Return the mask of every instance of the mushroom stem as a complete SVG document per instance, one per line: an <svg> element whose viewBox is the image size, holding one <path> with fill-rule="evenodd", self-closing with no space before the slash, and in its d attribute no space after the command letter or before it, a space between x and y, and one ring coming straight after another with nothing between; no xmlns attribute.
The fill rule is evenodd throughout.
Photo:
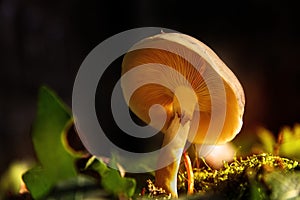
<svg viewBox="0 0 300 200"><path fill-rule="evenodd" d="M155 182L156 186L163 188L167 193L171 193L172 197L178 197L177 190L177 174L179 167L181 158L190 128L190 121L186 122L183 126L180 122L180 117L176 115L171 123L169 128L167 129L167 133L164 138L163 145L167 145L171 140L174 145L169 149L167 151L160 154L159 160L164 160L167 158L171 158L175 161L167 166L157 170L155 173L155 177L156 181ZM183 137L175 137L176 133L181 135ZM178 127L179 124L179 129Z"/></svg>
<svg viewBox="0 0 300 200"><path fill-rule="evenodd" d="M194 177L193 170L191 162L190 157L189 157L187 152L184 152L183 155L184 162L187 173L188 181L188 191L187 189L188 194L193 194L194 190Z"/></svg>
<svg viewBox="0 0 300 200"><path fill-rule="evenodd" d="M167 166L160 169L155 172L156 186L163 188L167 192L171 193L172 197L177 197L177 175L181 159L184 149L189 133L192 119L197 99L190 89L181 87L175 90L175 93L173 107L174 116L172 121L171 121L170 125L166 131L163 142L163 146L168 145L172 145L165 150L167 151L162 151L159 157L159 161L171 158L175 161Z"/></svg>

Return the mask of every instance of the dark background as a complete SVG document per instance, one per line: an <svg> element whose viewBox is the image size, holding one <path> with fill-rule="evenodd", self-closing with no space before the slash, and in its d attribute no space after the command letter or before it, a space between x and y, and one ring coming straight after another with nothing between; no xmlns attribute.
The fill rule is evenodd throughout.
<svg viewBox="0 0 300 200"><path fill-rule="evenodd" d="M256 126L263 125L276 133L284 125L292 125L296 122L300 122L300 86L299 82L300 68L299 62L300 52L300 32L298 28L300 24L299 8L288 1L255 0L241 3L222 1L201 1L197 3L189 1L119 1L121 2L91 0L87 1L71 0L47 0L43 1L33 0L0 0L0 174L12 160L34 157L30 136L30 127L35 115L38 89L40 85L46 84L55 90L67 104L71 105L72 86L78 69L85 56L98 44L105 39L117 33L132 28L147 26L154 26L170 28L195 37L202 41L211 47L232 70L237 76L244 87L246 96L246 110L242 132L255 130Z"/></svg>

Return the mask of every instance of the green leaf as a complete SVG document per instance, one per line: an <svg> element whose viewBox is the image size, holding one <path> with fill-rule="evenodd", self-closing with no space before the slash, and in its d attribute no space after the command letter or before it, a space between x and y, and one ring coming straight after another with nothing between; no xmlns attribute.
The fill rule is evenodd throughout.
<svg viewBox="0 0 300 200"><path fill-rule="evenodd" d="M37 166L29 170L23 175L23 179L33 198L37 198L37 199L42 197L46 194L47 194L50 189L52 188L53 182L48 173L47 175L47 170L43 169L41 166Z"/></svg>
<svg viewBox="0 0 300 200"><path fill-rule="evenodd" d="M37 115L32 127L32 138L35 151L40 164L27 172L23 175L23 179L33 198L37 199L42 197L48 193L52 187L60 181L76 176L76 169L74 163L75 157L67 151L64 145L64 139L65 133L72 121L71 117L71 113L68 107L64 104L62 102L56 94L47 87L41 87L38 98L38 102Z"/></svg>
<svg viewBox="0 0 300 200"><path fill-rule="evenodd" d="M128 197L132 197L134 194L136 186L136 182L135 179L126 177L122 177L119 172L115 169L109 168L103 161L96 158L97 157L93 157L88 161L87 166L87 168L91 169L97 172L98 172L101 177L101 184L104 189L114 195L124 195Z"/></svg>

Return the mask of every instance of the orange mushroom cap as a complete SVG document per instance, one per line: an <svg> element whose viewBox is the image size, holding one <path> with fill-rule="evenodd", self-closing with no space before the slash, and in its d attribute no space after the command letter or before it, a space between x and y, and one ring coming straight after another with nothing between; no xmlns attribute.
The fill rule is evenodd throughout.
<svg viewBox="0 0 300 200"><path fill-rule="evenodd" d="M121 83L124 95L128 100L129 106L134 113L146 123L150 123L149 109L155 104L163 106L166 112L166 122L161 130L164 134L175 115L176 99L173 94L180 88L183 88L183 98L186 103L179 102L181 106L189 106L189 99L192 95L188 92L190 87L197 98L197 104L195 108L195 112L200 112L200 118L191 117L191 127L196 127L195 136L187 138L193 143L218 144L225 143L233 139L240 130L242 125L242 118L244 111L245 100L243 88L234 74L210 48L193 37L184 34L176 33L162 33L157 35L147 38L135 44L132 48L124 57L122 65L122 75L137 67L148 65L143 74L137 75L132 74L127 81L122 81ZM212 139L205 137L212 119L211 117L212 109L212 97L216 98L217 102L223 102L226 108L224 123L218 137ZM146 84L136 89L132 95L129 95L127 88L142 81L147 77L151 77L159 81L163 81L165 85L153 83ZM211 91L208 85L215 82L220 79L225 91L225 95L220 95L217 90ZM153 115L158 116L163 113L158 112Z"/></svg>

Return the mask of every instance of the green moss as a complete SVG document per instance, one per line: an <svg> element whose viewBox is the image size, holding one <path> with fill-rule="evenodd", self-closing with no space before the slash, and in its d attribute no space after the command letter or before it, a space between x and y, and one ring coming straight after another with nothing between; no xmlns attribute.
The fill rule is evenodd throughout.
<svg viewBox="0 0 300 200"><path fill-rule="evenodd" d="M269 154L264 153L262 154L249 156L245 158L235 158L233 162L229 163L224 162L224 167L218 170L214 170L206 166L194 169L195 185L195 192L201 194L214 194L220 196L225 199L257 199L265 197L271 192L268 184L266 180L267 174L279 171L282 173L289 173L300 167L299 162ZM182 173L180 172L178 176L178 188L182 193L185 192L186 184L186 173Z"/></svg>

